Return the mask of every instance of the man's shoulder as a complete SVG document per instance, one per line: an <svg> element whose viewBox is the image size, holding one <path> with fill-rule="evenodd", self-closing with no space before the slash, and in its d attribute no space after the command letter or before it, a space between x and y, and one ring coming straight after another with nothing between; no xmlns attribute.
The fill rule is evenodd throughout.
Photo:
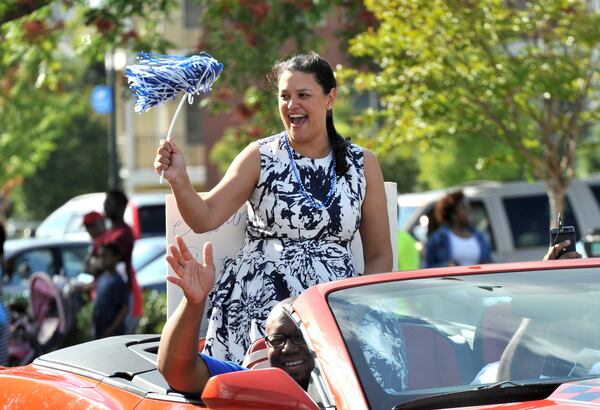
<svg viewBox="0 0 600 410"><path fill-rule="evenodd" d="M124 281L121 277L117 272L104 272L100 277L107 287L109 287L113 289L126 288L126 285Z"/></svg>
<svg viewBox="0 0 600 410"><path fill-rule="evenodd" d="M121 240L127 240L133 242L134 240L133 230L126 224L121 224L111 228L107 230L97 238L100 245Z"/></svg>

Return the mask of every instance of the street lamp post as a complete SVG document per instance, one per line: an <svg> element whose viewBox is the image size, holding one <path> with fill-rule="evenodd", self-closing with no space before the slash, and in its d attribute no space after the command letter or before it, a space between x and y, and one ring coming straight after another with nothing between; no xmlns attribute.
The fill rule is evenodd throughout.
<svg viewBox="0 0 600 410"><path fill-rule="evenodd" d="M107 85L110 91L110 105L108 135L109 171L108 183L109 189L115 189L120 188L119 167L117 144L116 109L116 73L125 67L127 57L125 51L120 49L114 49L105 54L105 64Z"/></svg>

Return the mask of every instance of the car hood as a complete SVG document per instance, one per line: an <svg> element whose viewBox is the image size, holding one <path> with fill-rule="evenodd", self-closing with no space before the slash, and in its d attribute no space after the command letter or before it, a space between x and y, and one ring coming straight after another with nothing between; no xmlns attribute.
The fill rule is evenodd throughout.
<svg viewBox="0 0 600 410"><path fill-rule="evenodd" d="M489 410L494 409L503 410L546 409L544 410L587 409L600 408L600 378L587 380L565 383L558 387L547 399L514 403L509 403L479 406L455 407L452 409L484 409Z"/></svg>

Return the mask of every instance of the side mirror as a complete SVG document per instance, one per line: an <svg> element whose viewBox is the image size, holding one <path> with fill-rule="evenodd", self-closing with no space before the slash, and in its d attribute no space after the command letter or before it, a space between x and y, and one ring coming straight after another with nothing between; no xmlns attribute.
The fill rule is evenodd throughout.
<svg viewBox="0 0 600 410"><path fill-rule="evenodd" d="M270 409L289 409L318 410L318 407L303 389L286 373L282 370L277 368L269 368L228 373L215 376L209 379L204 389L201 399L210 409L255 409L259 408Z"/></svg>

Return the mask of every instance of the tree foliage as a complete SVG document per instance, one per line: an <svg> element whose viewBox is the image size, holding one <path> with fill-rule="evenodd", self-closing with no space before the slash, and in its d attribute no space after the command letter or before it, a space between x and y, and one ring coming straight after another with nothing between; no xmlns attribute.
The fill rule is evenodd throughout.
<svg viewBox="0 0 600 410"><path fill-rule="evenodd" d="M106 127L102 123L96 116L89 116L89 104L83 104L73 113L63 134L57 136L54 142L56 148L49 156L48 160L41 165L32 176L25 178L22 185L16 192L15 203L22 208L18 210L20 215L35 220L41 220L51 211L59 207L68 199L80 194L107 190L108 170L107 164L109 159Z"/></svg>
<svg viewBox="0 0 600 410"><path fill-rule="evenodd" d="M47 2L43 0L7 0L0 5L0 124L0 188L32 175L42 166L57 147L57 140L61 137L61 144L68 144L67 138L84 138L83 132L73 132L73 127L86 125L80 121L82 115L93 117L87 102L91 86L105 81L103 76L95 77L96 84L87 81L93 67L104 61L105 54L117 46L134 50L164 50L168 44L158 32L157 25L178 2L174 0L163 0L148 2L141 0L105 0L92 7L84 0ZM75 172L69 176L73 179L84 174Z"/></svg>
<svg viewBox="0 0 600 410"><path fill-rule="evenodd" d="M225 65L225 71L206 104L213 109L233 111L242 124L227 129L223 138L216 144L211 153L211 157L223 172L240 149L252 141L279 131L281 124L276 109L276 98L274 89L266 82L266 76L276 62L293 54L314 50L319 52L324 44L319 30L324 29L331 14L341 23L337 34L340 39L340 48L345 49L347 39L373 22L372 15L365 10L361 3L353 1L291 0L234 1L228 0L201 0L203 11L201 22L204 32L198 48L208 50Z"/></svg>
<svg viewBox="0 0 600 410"><path fill-rule="evenodd" d="M532 2L504 0L455 1L443 0L365 0L367 7L378 18L378 28L363 32L352 41L350 50L353 55L371 59L377 68L345 74L355 75L354 85L361 90L373 90L380 96L381 110L370 110L363 115L362 122L381 125L378 138L392 145L413 143L424 152L443 145L450 139L457 143L457 153L469 153L468 146L473 141L485 139L490 144L505 144L515 159L527 165L529 172L547 184L553 214L562 209L565 194L574 175L577 146L589 125L598 121L598 46L600 42L600 14L588 7L588 2L581 0L543 0Z"/></svg>

